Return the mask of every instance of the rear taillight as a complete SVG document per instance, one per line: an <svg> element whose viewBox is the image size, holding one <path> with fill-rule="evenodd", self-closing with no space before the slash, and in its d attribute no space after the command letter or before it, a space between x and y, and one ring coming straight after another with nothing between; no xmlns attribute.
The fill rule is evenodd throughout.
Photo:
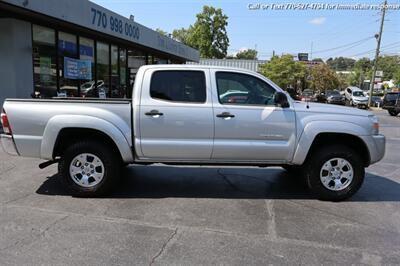
<svg viewBox="0 0 400 266"><path fill-rule="evenodd" d="M3 127L4 133L8 134L12 134L12 133L10 125L8 118L4 109L3 110L1 114L1 122Z"/></svg>

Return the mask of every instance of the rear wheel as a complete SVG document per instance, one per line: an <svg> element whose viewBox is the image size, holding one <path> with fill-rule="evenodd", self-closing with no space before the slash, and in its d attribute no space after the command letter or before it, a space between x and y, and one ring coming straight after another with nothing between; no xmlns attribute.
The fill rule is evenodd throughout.
<svg viewBox="0 0 400 266"><path fill-rule="evenodd" d="M93 197L103 195L110 191L116 180L119 178L121 162L119 155L111 148L100 142L86 140L75 143L68 147L63 154L59 163L59 172L65 185L75 196L88 197Z"/></svg>
<svg viewBox="0 0 400 266"><path fill-rule="evenodd" d="M307 184L311 192L318 198L323 200L338 201L346 199L350 197L359 190L363 182L365 173L363 162L360 156L353 150L345 146L327 146L312 154L307 163L305 174Z"/></svg>
<svg viewBox="0 0 400 266"><path fill-rule="evenodd" d="M394 110L388 110L388 113L392 116L397 116L399 112L398 112Z"/></svg>

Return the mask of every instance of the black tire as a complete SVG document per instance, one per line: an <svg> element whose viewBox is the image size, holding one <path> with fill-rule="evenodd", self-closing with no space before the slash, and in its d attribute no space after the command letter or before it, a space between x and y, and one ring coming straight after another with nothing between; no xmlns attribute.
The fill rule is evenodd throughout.
<svg viewBox="0 0 400 266"><path fill-rule="evenodd" d="M392 116L397 116L399 112L397 112L394 110L388 110L388 113Z"/></svg>
<svg viewBox="0 0 400 266"><path fill-rule="evenodd" d="M365 174L364 164L359 154L355 151L345 146L328 146L322 147L317 151L311 154L306 164L305 173L306 182L309 189L318 199L332 201L339 201L344 200L350 197L359 190L363 182ZM349 185L342 190L334 191L327 188L323 185L320 176L321 169L326 162L334 158L342 158L347 160L353 169L353 178Z"/></svg>
<svg viewBox="0 0 400 266"><path fill-rule="evenodd" d="M73 196L84 197L98 197L107 194L112 188L120 176L121 164L122 166L120 155L110 147L103 143L98 141L82 140L71 145L64 151L59 162L58 169L65 187L70 191ZM74 182L70 174L69 170L72 160L77 156L84 153L89 153L98 157L104 165L104 171L103 176L100 182L94 186L90 187L83 187Z"/></svg>

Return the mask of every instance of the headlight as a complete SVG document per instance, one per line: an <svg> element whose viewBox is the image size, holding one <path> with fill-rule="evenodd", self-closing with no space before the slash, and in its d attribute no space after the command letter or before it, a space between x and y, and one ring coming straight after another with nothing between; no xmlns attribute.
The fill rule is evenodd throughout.
<svg viewBox="0 0 400 266"><path fill-rule="evenodd" d="M373 115L370 115L369 117L372 123L372 129L371 131L372 135L378 135L379 133L379 122L377 116Z"/></svg>

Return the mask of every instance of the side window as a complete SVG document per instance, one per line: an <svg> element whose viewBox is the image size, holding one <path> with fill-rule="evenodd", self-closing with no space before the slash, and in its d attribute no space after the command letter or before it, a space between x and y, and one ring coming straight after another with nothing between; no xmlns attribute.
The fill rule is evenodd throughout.
<svg viewBox="0 0 400 266"><path fill-rule="evenodd" d="M150 90L150 96L155 99L177 102L200 103L206 103L206 88L205 75L203 71L167 71L158 71L154 72L151 79Z"/></svg>
<svg viewBox="0 0 400 266"><path fill-rule="evenodd" d="M250 75L238 73L230 72L216 72L216 78L219 101L222 104L233 104L256 105L275 105L274 101L275 89L273 88L267 83L257 78Z"/></svg>

